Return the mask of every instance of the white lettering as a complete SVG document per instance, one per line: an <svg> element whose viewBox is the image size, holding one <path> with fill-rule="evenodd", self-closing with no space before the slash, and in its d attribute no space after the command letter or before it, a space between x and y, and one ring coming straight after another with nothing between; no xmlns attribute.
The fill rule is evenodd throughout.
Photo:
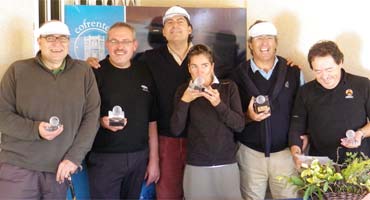
<svg viewBox="0 0 370 200"><path fill-rule="evenodd" d="M77 35L85 30L92 28L96 28L100 29L105 32L107 32L109 29L109 25L108 27L105 23L97 21L87 21L85 18L82 23L77 27L76 26L75 30L74 30Z"/></svg>

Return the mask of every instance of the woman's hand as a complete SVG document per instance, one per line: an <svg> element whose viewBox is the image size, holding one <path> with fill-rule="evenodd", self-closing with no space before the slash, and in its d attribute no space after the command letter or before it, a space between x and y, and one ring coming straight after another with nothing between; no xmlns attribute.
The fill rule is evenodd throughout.
<svg viewBox="0 0 370 200"><path fill-rule="evenodd" d="M195 90L189 87L188 86L186 90L185 90L183 95L181 99L184 102L189 103L201 96L202 96L201 92L199 90Z"/></svg>
<svg viewBox="0 0 370 200"><path fill-rule="evenodd" d="M216 107L221 102L220 95L217 89L214 89L210 86L208 86L205 90L201 92L202 96L206 98L212 105L212 106Z"/></svg>

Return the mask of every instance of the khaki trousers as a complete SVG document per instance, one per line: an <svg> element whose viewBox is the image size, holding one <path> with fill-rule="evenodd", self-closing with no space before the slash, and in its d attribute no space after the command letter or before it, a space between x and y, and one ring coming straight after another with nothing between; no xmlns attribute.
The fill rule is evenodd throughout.
<svg viewBox="0 0 370 200"><path fill-rule="evenodd" d="M184 178L184 195L186 200L242 200L241 194L239 188L239 172L238 167L236 163L232 164L213 167L197 167L199 166L186 165L185 169Z"/></svg>
<svg viewBox="0 0 370 200"><path fill-rule="evenodd" d="M269 186L272 196L275 199L297 198L298 195L295 187L287 184L285 180L282 181L277 179L278 176L287 176L296 175L297 173L292 157L288 148L282 151L270 154L270 157L265 157L264 153L256 151L240 143L240 147L237 153L237 158L240 171L241 191L242 195L245 200L261 200L265 199L266 188Z"/></svg>

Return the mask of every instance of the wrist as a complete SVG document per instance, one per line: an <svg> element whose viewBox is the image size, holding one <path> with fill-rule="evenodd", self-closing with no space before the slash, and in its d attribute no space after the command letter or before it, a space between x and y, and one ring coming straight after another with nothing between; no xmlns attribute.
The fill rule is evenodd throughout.
<svg viewBox="0 0 370 200"><path fill-rule="evenodd" d="M361 135L361 139L362 141L365 137L365 133L361 130L363 129L358 129L357 132Z"/></svg>
<svg viewBox="0 0 370 200"><path fill-rule="evenodd" d="M157 156L150 156L149 158L149 162L158 162L159 164L159 157Z"/></svg>
<svg viewBox="0 0 370 200"><path fill-rule="evenodd" d="M190 103L191 100L190 99L183 96L181 99L182 102L186 103Z"/></svg>
<svg viewBox="0 0 370 200"><path fill-rule="evenodd" d="M295 145L291 147L291 154L293 155L297 154L301 154L301 149L297 146Z"/></svg>

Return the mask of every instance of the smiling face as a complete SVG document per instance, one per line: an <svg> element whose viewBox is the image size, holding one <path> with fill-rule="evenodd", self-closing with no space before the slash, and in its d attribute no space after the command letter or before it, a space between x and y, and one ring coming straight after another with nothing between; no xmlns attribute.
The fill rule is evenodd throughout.
<svg viewBox="0 0 370 200"><path fill-rule="evenodd" d="M325 88L328 89L332 89L336 87L340 81L341 77L341 70L343 63L337 64L335 61L332 56L329 55L322 57L314 57L311 63L314 74L317 81L321 85Z"/></svg>
<svg viewBox="0 0 370 200"><path fill-rule="evenodd" d="M277 45L277 41L276 36L266 35L260 35L262 36L258 36L251 39L248 44L252 54L255 61L264 61L262 62L269 61L273 61L275 58Z"/></svg>
<svg viewBox="0 0 370 200"><path fill-rule="evenodd" d="M170 42L176 42L178 41L183 42L187 42L190 35L191 35L192 31L191 25L188 22L184 16L180 15L175 15L175 16L168 18L164 23L163 31L163 35L169 43Z"/></svg>
<svg viewBox="0 0 370 200"><path fill-rule="evenodd" d="M138 45L136 39L135 39L133 31L127 27L115 27L108 31L108 40L106 40L105 45L108 50L109 54L109 59L111 63L115 66L119 68L125 68L130 66L130 60L133 56L135 51L136 51Z"/></svg>
<svg viewBox="0 0 370 200"><path fill-rule="evenodd" d="M64 35L44 35L46 36L41 36L37 39L40 48L42 60L48 67L55 66L55 68L59 67L61 65L68 53L69 47L69 37Z"/></svg>

